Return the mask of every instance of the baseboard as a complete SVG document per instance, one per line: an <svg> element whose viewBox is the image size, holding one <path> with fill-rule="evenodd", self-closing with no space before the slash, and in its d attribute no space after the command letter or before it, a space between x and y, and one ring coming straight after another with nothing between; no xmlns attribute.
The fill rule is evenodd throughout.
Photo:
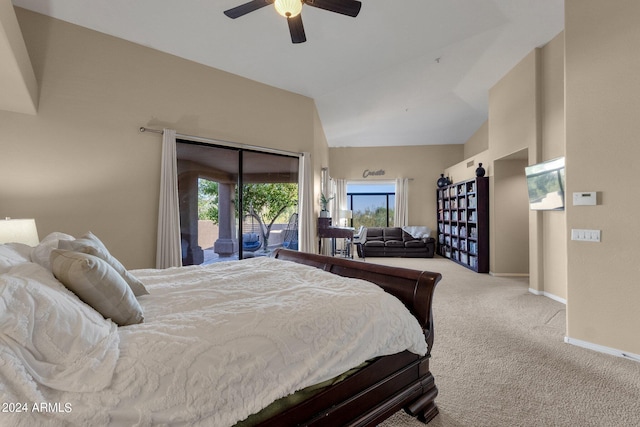
<svg viewBox="0 0 640 427"><path fill-rule="evenodd" d="M496 277L528 277L530 276L529 273L499 273L491 272L490 270L489 275Z"/></svg>
<svg viewBox="0 0 640 427"><path fill-rule="evenodd" d="M529 292L535 295L548 297L549 298L561 303L565 305L567 304L567 300L563 298L557 296L548 292L540 291L536 290L532 288L529 288Z"/></svg>
<svg viewBox="0 0 640 427"><path fill-rule="evenodd" d="M640 355L635 354L608 347L595 344L577 339L571 338L565 335L564 342L569 344L599 352L631 360L640 363Z"/></svg>

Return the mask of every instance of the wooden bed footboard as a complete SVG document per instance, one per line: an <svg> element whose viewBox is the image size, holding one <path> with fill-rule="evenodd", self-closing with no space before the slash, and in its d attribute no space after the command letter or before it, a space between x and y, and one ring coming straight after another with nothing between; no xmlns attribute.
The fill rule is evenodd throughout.
<svg viewBox="0 0 640 427"><path fill-rule="evenodd" d="M439 273L392 267L339 258L293 251L279 248L272 256L276 258L316 267L344 277L358 278L375 283L402 301L418 320L424 331L430 353L422 357L407 351L379 358L369 365L346 379L325 389L311 398L260 424L265 426L375 426L401 409L426 423L439 414L435 402L438 391L429 368L429 360L434 338L434 329L432 315L432 303L435 287L441 278Z"/></svg>

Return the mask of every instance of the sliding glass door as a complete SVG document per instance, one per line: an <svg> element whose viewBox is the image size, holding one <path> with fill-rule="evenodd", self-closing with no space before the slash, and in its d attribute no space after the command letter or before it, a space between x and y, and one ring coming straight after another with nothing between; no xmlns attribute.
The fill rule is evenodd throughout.
<svg viewBox="0 0 640 427"><path fill-rule="evenodd" d="M252 151L242 151L242 187L241 197L243 209L243 227L242 240L245 257L262 255L282 246L297 250L298 240L298 178L299 158ZM253 251L250 241L255 240L257 236L261 242L261 246Z"/></svg>
<svg viewBox="0 0 640 427"><path fill-rule="evenodd" d="M273 249L282 246L297 250L298 157L180 140L177 142L178 178L183 265L204 264L219 261L269 255Z"/></svg>

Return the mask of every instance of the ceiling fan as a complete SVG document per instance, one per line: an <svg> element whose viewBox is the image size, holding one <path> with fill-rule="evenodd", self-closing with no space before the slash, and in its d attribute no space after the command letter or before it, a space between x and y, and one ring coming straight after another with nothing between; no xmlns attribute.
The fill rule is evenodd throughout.
<svg viewBox="0 0 640 427"><path fill-rule="evenodd" d="M287 19L292 41L294 43L302 43L306 41L306 38L301 16L301 12L303 4L345 15L353 17L357 16L361 8L361 2L354 0L253 0L231 9L224 11L225 15L234 19L254 11L273 3L278 13Z"/></svg>

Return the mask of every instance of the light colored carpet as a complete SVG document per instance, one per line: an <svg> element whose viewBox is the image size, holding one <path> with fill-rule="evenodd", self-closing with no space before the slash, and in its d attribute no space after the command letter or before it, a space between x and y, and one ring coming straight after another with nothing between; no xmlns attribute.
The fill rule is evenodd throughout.
<svg viewBox="0 0 640 427"><path fill-rule="evenodd" d="M528 279L495 277L485 274L476 274L444 258L424 259L366 258L370 262L441 272L443 278L436 288L434 306L435 339L430 366L440 393L436 400L440 413L428 426L432 427L477 426L640 426L640 363L596 352L564 343L565 327L565 305L545 297L528 293ZM385 427L417 427L423 424L400 411L380 426Z"/></svg>

